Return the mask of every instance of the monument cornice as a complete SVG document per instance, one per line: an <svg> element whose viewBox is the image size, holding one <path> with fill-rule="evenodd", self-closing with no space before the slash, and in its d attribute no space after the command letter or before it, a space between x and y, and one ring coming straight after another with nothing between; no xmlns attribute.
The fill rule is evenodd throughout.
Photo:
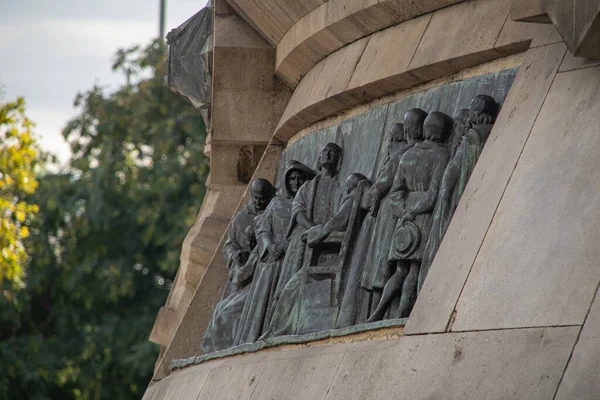
<svg viewBox="0 0 600 400"><path fill-rule="evenodd" d="M513 21L510 17L511 1L503 0L481 0L464 2L398 24L372 34L329 54L308 71L297 86L275 131L274 137L285 143L298 132L318 122L379 98L420 85L481 64L523 52L531 48L563 41L551 25L531 25Z"/></svg>
<svg viewBox="0 0 600 400"><path fill-rule="evenodd" d="M291 87L295 87L303 77L320 61L337 50L375 32L425 14L466 0L423 0L418 2L407 0L379 0L357 1L335 0L313 0L300 2L293 0L267 0L259 2L248 0L226 0L236 11L243 18L277 49L275 73Z"/></svg>

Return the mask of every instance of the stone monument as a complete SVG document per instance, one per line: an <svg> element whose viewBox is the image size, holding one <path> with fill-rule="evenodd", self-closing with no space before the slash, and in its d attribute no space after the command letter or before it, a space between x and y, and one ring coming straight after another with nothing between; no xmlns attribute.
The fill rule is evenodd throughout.
<svg viewBox="0 0 600 400"><path fill-rule="evenodd" d="M598 118L600 79L600 3L596 1L554 0L387 0L378 2L263 0L216 0L170 35L170 85L203 110L212 131L205 151L211 157L211 178L198 220L182 247L182 265L167 303L160 313L151 337L162 349L144 399L420 399L596 399L599 392L600 269L596 265L600 254L595 238L600 219Z"/></svg>

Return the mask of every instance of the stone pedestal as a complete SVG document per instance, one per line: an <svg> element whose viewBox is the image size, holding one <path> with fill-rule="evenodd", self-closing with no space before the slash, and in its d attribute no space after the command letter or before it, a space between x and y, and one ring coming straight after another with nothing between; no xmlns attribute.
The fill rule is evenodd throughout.
<svg viewBox="0 0 600 400"><path fill-rule="evenodd" d="M197 220L183 247L181 268L169 300L161 311L151 338L165 347L144 399L423 399L524 399L596 399L600 390L596 377L600 374L598 328L600 318L597 231L600 202L599 179L600 65L581 56L598 58L597 1L534 1L486 0L427 2L431 9L407 11L386 29L387 20L348 24L352 15L379 18L375 3L409 8L409 1L382 2L318 1L298 2L269 0L261 7L255 1L233 0L216 2L212 97L211 186ZM275 181L279 168L290 158L315 163L304 147L316 147L330 141L342 143L353 169L342 169L343 178L356 171L371 177L381 165L387 127L400 119L406 107L444 108L435 96L472 97L464 83L479 76L489 82L507 71L514 71L505 92L491 94L504 104L446 233L405 328L386 328L299 345L284 344L265 350L208 360L199 356L201 338L227 278L220 252L227 223L248 197L246 183L255 176ZM335 2L340 8L336 18L326 19L322 9L332 8ZM288 62L305 53L312 56L296 64ZM463 83L466 91L451 92L450 86ZM350 32L341 36L341 20Z"/></svg>

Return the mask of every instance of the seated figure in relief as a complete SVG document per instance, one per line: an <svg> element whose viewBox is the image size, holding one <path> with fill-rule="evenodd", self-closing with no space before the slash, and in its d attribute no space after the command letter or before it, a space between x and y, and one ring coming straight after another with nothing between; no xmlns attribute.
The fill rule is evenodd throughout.
<svg viewBox="0 0 600 400"><path fill-rule="evenodd" d="M368 178L359 173L353 173L346 179L346 194L343 198L337 212L326 223L317 225L306 231L302 236L309 247L313 248L323 242L330 235L335 232L345 232L342 241L342 246L346 248L340 250L338 265L340 269L339 284L340 290L336 303L340 306L331 310L338 313L333 316L336 328L342 328L356 324L359 316L360 305L364 297L360 285L361 278L368 246L373 226L372 222L365 222L371 205L371 198L368 192L372 184ZM334 285L339 283L333 282Z"/></svg>
<svg viewBox="0 0 600 400"><path fill-rule="evenodd" d="M254 237L256 226L260 225L262 215L275 193L275 189L269 181L264 179L257 179L251 184L251 198L248 204L233 219L228 232L228 238L223 250L226 264L228 269L228 279L225 286L222 297L216 307L203 339L202 348L205 353L225 349L233 345L240 315L243 309L248 291L248 287L240 276L245 271L243 267L248 262L251 252L255 246Z"/></svg>
<svg viewBox="0 0 600 400"><path fill-rule="evenodd" d="M317 167L319 174L313 179L305 183L298 191L292 203L292 211L290 223L287 232L290 243L281 267L281 271L275 291L274 306L268 328L260 338L266 338L297 333L299 318L299 299L305 282L302 268L306 251L306 244L301 237L304 231L316 225L327 222L337 208L338 203L341 196L341 188L339 182L339 177L343 156L343 149L335 143L327 143L319 153Z"/></svg>
<svg viewBox="0 0 600 400"><path fill-rule="evenodd" d="M432 216L442 177L449 158L449 150L445 143L449 137L452 127L452 121L450 117L440 112L433 112L425 119L423 128L424 140L405 152L400 160L392 188L392 212L398 218L390 249L389 258L390 265L395 265L396 271L385 284L382 297L369 322L383 319L387 310L394 299L400 294L400 302L397 314L391 317L405 318L409 315L416 298L418 275L426 243L432 221Z"/></svg>
<svg viewBox="0 0 600 400"><path fill-rule="evenodd" d="M500 106L492 97L485 95L478 95L471 101L466 124L462 125L462 129L454 132L461 132L462 136L456 135L458 144L443 175L438 199L434 213L434 220L429 236L418 281L418 292L420 290L438 249L470 177L493 127Z"/></svg>
<svg viewBox="0 0 600 400"><path fill-rule="evenodd" d="M306 181L315 178L316 172L300 162L292 160L285 165L282 187L276 197L272 200L262 216L262 220L256 231L257 246L244 267L247 271L245 275L252 278L239 323L235 340L235 345L255 342L266 328L273 311L275 291L281 270L281 266L289 244L286 234L290 222L293 199L299 189ZM246 277L240 278L245 281Z"/></svg>

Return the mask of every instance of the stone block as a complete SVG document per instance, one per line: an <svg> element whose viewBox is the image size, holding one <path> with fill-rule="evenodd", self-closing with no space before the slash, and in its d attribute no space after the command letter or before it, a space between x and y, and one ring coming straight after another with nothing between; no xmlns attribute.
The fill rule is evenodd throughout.
<svg viewBox="0 0 600 400"><path fill-rule="evenodd" d="M330 25L372 6L378 4L378 0L329 0L327 3L327 25Z"/></svg>
<svg viewBox="0 0 600 400"><path fill-rule="evenodd" d="M551 22L546 12L545 7L547 0L518 0L512 2L511 9L511 19L519 21L524 21L538 23L544 23L549 24Z"/></svg>
<svg viewBox="0 0 600 400"><path fill-rule="evenodd" d="M338 51L319 63L307 75L298 86L283 115L275 134L277 138L285 142L298 130L325 117L357 103L357 101L344 95L347 86L354 70L366 46L368 38L364 38Z"/></svg>
<svg viewBox="0 0 600 400"><path fill-rule="evenodd" d="M466 2L442 9L421 18L431 18L422 38L416 39L421 32L417 29L409 32L402 32L404 28L417 23L420 19L412 20L364 38L328 56L313 67L299 83L275 131L275 137L284 142L301 130L319 121L385 95L458 72L490 61L525 51L529 47L531 38L507 37L503 39L502 46L496 47L497 40L508 17L509 1L478 0ZM344 55L351 56L350 48L365 40L373 41L372 45L367 44L357 64L342 62ZM338 89L347 76L347 69L356 67L349 84L343 91ZM421 40L413 57L409 54L414 40ZM382 65L379 69L371 58L378 58ZM403 36L396 37L390 32L403 33ZM284 57L278 52L278 63ZM540 44L544 39L544 34L540 34ZM401 53L401 58L395 53L399 48ZM406 67L405 62L412 59ZM406 58L404 52L406 46Z"/></svg>
<svg viewBox="0 0 600 400"><path fill-rule="evenodd" d="M600 281L600 270L596 262L600 257L600 248L597 244L600 221L600 194L596 184L600 179L600 137L597 125L600 102L596 85L589 82L600 82L600 67L565 72L557 75L536 121L470 274L457 306L457 315L452 330L494 329L537 326L582 325Z"/></svg>
<svg viewBox="0 0 600 400"><path fill-rule="evenodd" d="M197 400L200 393L209 375L210 371L194 368L190 368L183 371L177 372L171 375L168 379L172 381L162 400Z"/></svg>
<svg viewBox="0 0 600 400"><path fill-rule="evenodd" d="M194 288L197 288L203 277L206 271L206 267L210 261L214 247L211 252L207 249L203 249L197 252L196 248L192 247L190 253L190 262L185 271L184 278L185 282ZM174 291L175 287L171 290Z"/></svg>
<svg viewBox="0 0 600 400"><path fill-rule="evenodd" d="M585 400L597 399L600 392L600 381L598 378L600 375L600 348L598 345L600 342L600 297L597 291L596 296L585 322L563 378L555 398L557 400L565 400L572 399Z"/></svg>
<svg viewBox="0 0 600 400"><path fill-rule="evenodd" d="M228 0L234 7L239 14L244 16L247 20L251 21L253 26L266 38L273 44L276 45L286 33L292 28L294 24L311 11L317 8L327 0L306 0L302 1L292 0L263 0L259 2L252 0Z"/></svg>
<svg viewBox="0 0 600 400"><path fill-rule="evenodd" d="M212 122L212 132L211 142L212 152L211 165L216 152L215 147L220 144L254 144L258 143L267 144L270 139L273 127L272 122L272 105L273 95L272 91L254 90L221 89L213 91ZM235 115L232 115L232 110L235 110ZM211 166L211 172L215 171Z"/></svg>
<svg viewBox="0 0 600 400"><path fill-rule="evenodd" d="M213 90L217 91L221 89L254 90L260 90L269 91L273 90L273 74L275 50L271 48L224 47L215 48L214 57L214 62L218 67L213 73Z"/></svg>
<svg viewBox="0 0 600 400"><path fill-rule="evenodd" d="M224 185L241 185L245 186L247 184L255 166L259 161L263 153L255 154L254 146L226 145L213 145L213 156L210 163L211 169L211 185L217 184ZM263 150L265 146L261 146Z"/></svg>
<svg viewBox="0 0 600 400"><path fill-rule="evenodd" d="M320 101L327 99L345 91L356 67L364 51L369 38L366 38L355 42L335 53L326 59L315 84L309 94L305 104L307 106L315 104Z"/></svg>
<svg viewBox="0 0 600 400"><path fill-rule="evenodd" d="M458 3L464 0L423 0L418 2L402 0L331 0L307 14L288 31L277 46L276 72L291 86L296 86L302 77L315 65L320 61L337 50L359 39L386 28L447 6Z"/></svg>
<svg viewBox="0 0 600 400"><path fill-rule="evenodd" d="M328 29L337 37L345 43L351 43L370 34L386 28L399 22L399 20L376 0L330 0L328 3Z"/></svg>
<svg viewBox="0 0 600 400"><path fill-rule="evenodd" d="M250 399L256 387L265 366L265 362L233 364L227 366L211 369L208 378L205 382L198 398L200 400L208 399L213 400L229 400L234 399L239 400Z"/></svg>
<svg viewBox="0 0 600 400"><path fill-rule="evenodd" d="M467 186L432 265L405 329L405 334L444 332L448 324L468 275L516 164L567 48L562 43L534 49L528 52L496 123Z"/></svg>
<svg viewBox="0 0 600 400"><path fill-rule="evenodd" d="M573 70L578 69L586 68L595 66L600 65L600 60L595 60L578 57L573 56L570 52L567 52L563 61L560 67L559 72L564 72Z"/></svg>
<svg viewBox="0 0 600 400"><path fill-rule="evenodd" d="M276 360L269 360L262 372L255 390L251 398L256 400L269 399L282 399L287 398L310 399L323 398L323 394L327 392L333 380L336 371L344 357L344 353L316 355L308 357L298 357Z"/></svg>
<svg viewBox="0 0 600 400"><path fill-rule="evenodd" d="M264 358L270 362L282 360L317 357L321 357L327 355L336 355L345 353L356 346L357 342L344 342L343 337L339 343L323 345L317 344L310 344L306 347L302 347L293 349L284 349L270 353Z"/></svg>
<svg viewBox="0 0 600 400"><path fill-rule="evenodd" d="M520 21L538 23L550 23L554 24L564 40L572 54L578 57L584 57L596 59L600 58L600 0L579 0L575 1L553 0L519 0L512 3L512 18Z"/></svg>
<svg viewBox="0 0 600 400"><path fill-rule="evenodd" d="M556 0L547 1L546 11L561 34L570 50L574 55L579 57L600 58L600 0L581 0L568 2Z"/></svg>
<svg viewBox="0 0 600 400"><path fill-rule="evenodd" d="M214 41L215 53L220 47L247 48L272 48L272 46L250 25L236 14L228 14L223 16L219 15L215 18L214 27Z"/></svg>
<svg viewBox="0 0 600 400"><path fill-rule="evenodd" d="M275 137L285 143L292 136L303 126L303 120L301 116L295 116L299 111L303 109L305 102L311 91L316 84L325 63L325 59L310 70L295 90L282 116L278 126L275 132Z"/></svg>
<svg viewBox="0 0 600 400"><path fill-rule="evenodd" d="M156 392L158 388L157 384L160 382L148 386L142 398L142 400L154 400L155 398L155 392Z"/></svg>
<svg viewBox="0 0 600 400"><path fill-rule="evenodd" d="M360 343L346 353L326 398L327 400L342 399L388 399L392 398L421 399L552 399L578 332L578 327L567 327L481 332L403 337L396 341L372 342Z"/></svg>
<svg viewBox="0 0 600 400"><path fill-rule="evenodd" d="M299 21L290 29L277 46L276 65L276 73L290 85L295 87L303 76L322 59L329 54L344 46L343 42L331 32L327 28L327 2L322 5L308 14ZM309 40L312 36L316 36L314 40Z"/></svg>
<svg viewBox="0 0 600 400"><path fill-rule="evenodd" d="M199 223L199 233L205 237L209 237L213 239L218 241L221 237L226 229L229 223L229 219L218 215L211 214L207 216Z"/></svg>
<svg viewBox="0 0 600 400"><path fill-rule="evenodd" d="M295 133L300 125L296 122L292 121L292 117L302 109L311 91L316 84L320 74L325 64L325 59L317 64L314 68L312 68L297 86L283 114L275 133L276 137L284 142Z"/></svg>
<svg viewBox="0 0 600 400"><path fill-rule="evenodd" d="M174 332L180 319L183 315L193 296L197 287L197 283L191 282L185 279L180 282L175 281L177 284L173 286L170 294L170 298L168 299L167 306L173 308L177 313L179 318L174 326L173 325L172 331Z"/></svg>
<svg viewBox="0 0 600 400"><path fill-rule="evenodd" d="M245 189L245 187L240 185L229 185L213 184L210 190L206 193L202 207L202 215L211 216L218 218L222 218L228 221L234 216L234 212L241 196Z"/></svg>
<svg viewBox="0 0 600 400"><path fill-rule="evenodd" d="M179 320L176 310L166 307L161 307L157 315L154 326L150 334L149 340L153 343L159 344L167 347L171 340Z"/></svg>
<svg viewBox="0 0 600 400"><path fill-rule="evenodd" d="M423 0L418 2L414 1L400 0L380 0L379 4L383 6L388 12L396 17L400 21L405 21L420 15L438 10L464 1L466 0Z"/></svg>
<svg viewBox="0 0 600 400"><path fill-rule="evenodd" d="M436 11L433 16L409 67L411 73L422 80L426 81L492 60L501 57L501 53L493 48L508 17L510 5L510 0L472 0L450 7Z"/></svg>
<svg viewBox="0 0 600 400"><path fill-rule="evenodd" d="M189 258L192 263L198 266L206 266L210 261L212 257L214 250L212 243L205 245L197 235L194 241L190 244L189 251ZM194 284L198 283L199 277L203 274L203 270L197 269L189 272L189 276L186 272L186 280Z"/></svg>
<svg viewBox="0 0 600 400"><path fill-rule="evenodd" d="M408 66L422 37L432 15L426 15L373 34L370 39L348 85L348 90L358 90L374 97L381 96L416 84L421 81L407 72Z"/></svg>
<svg viewBox="0 0 600 400"><path fill-rule="evenodd" d="M254 173L253 179L263 178L268 180L277 186L276 180L279 169L279 163L283 149L283 146L275 145L268 145Z"/></svg>
<svg viewBox="0 0 600 400"><path fill-rule="evenodd" d="M495 47L504 52L508 50L512 50L513 47L518 46L522 48L525 42L532 41L528 47L532 48L545 45L562 42L561 36L553 25L543 24L533 24L514 21L509 17L496 43Z"/></svg>
<svg viewBox="0 0 600 400"><path fill-rule="evenodd" d="M230 5L227 0L213 0L215 15L219 17L225 17L230 15L234 15L236 13Z"/></svg>
<svg viewBox="0 0 600 400"><path fill-rule="evenodd" d="M171 379L164 379L153 383L146 391L142 399L143 400L162 400L166 398L165 394L166 395L170 387L171 383Z"/></svg>
<svg viewBox="0 0 600 400"><path fill-rule="evenodd" d="M272 99L271 111L271 119L269 124L271 128L270 133L272 135L274 130L282 116L292 96L293 92L282 80L275 76L273 77L274 85L274 91ZM273 136L271 136L271 143L276 144L283 144L278 141L277 143L272 143Z"/></svg>

